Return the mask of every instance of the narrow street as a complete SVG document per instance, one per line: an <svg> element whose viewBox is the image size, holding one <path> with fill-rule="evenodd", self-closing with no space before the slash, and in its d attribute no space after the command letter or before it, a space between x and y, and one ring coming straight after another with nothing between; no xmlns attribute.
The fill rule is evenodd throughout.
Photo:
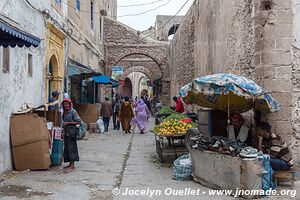
<svg viewBox="0 0 300 200"><path fill-rule="evenodd" d="M51 167L49 171L36 171L10 172L3 175L0 180L4 179L0 184L0 199L8 200L17 199L52 199L61 200L76 199L80 200L89 199L144 199L140 196L120 195L115 197L112 193L112 189L116 187L120 188L120 192L124 193L127 188L131 190L139 189L140 190L149 188L152 190L165 190L165 188L180 189L189 188L204 191L209 190L193 181L176 181L171 178L172 172L172 162L161 164L158 160L155 150L154 134L148 132L144 136L138 133L132 134L126 134L116 131L111 130L107 133L103 134L95 133L90 135L88 140L83 140L79 142L80 156L80 162L78 162L76 171L69 173L65 173L58 167ZM170 199L174 199L174 196L156 196L156 198ZM197 199L207 199L207 195L202 195ZM186 197L186 199L195 199L192 197ZM224 197L216 198L214 199L224 199ZM177 199L185 199L182 196ZM150 123L153 124L153 119Z"/></svg>
<svg viewBox="0 0 300 200"><path fill-rule="evenodd" d="M149 199L153 198L158 199L195 199L195 196L188 196L164 195L164 192L168 187L174 191L188 189L195 190L200 189L200 194L196 199L235 199L230 196L208 196L209 189L193 181L177 181L172 179L172 162L160 163L155 150L154 134L147 132L147 134L141 135L137 131L133 134L127 134L117 131L111 130L107 133L103 134L96 133L89 135L89 139L79 141L80 159L76 166L76 171L69 173L65 173L61 170L61 166L52 167L47 171L29 171L17 172L13 171L5 174L0 178L0 180L4 180L0 184L0 199L6 200L23 199L30 199L35 200L44 199L62 200L113 199ZM149 195L133 195L125 194L127 189L135 191L159 190L163 193L151 196ZM114 195L114 188L119 188L120 195ZM154 124L153 118L150 125ZM298 181L295 188L299 187Z"/></svg>

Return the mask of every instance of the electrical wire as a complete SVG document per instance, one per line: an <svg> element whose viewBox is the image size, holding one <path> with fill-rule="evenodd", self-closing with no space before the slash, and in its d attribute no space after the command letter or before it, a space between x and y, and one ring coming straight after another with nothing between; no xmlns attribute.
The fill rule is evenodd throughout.
<svg viewBox="0 0 300 200"><path fill-rule="evenodd" d="M146 38L156 33L157 33L157 31L161 30L163 28L173 19L177 16L180 12L190 0L187 0L179 10L180 11L176 11L178 12L173 16L164 24L159 28L153 32L149 34L142 38Z"/></svg>
<svg viewBox="0 0 300 200"><path fill-rule="evenodd" d="M156 7L156 8L145 11L137 14L130 14L118 16L118 18L126 17L133 16L137 16L142 15L146 13L154 11L169 4L172 0L170 0L166 3L161 5Z"/></svg>
<svg viewBox="0 0 300 200"><path fill-rule="evenodd" d="M117 18L129 17L142 15L156 10L169 4L172 0L170 0L166 3L161 5L156 7L156 8L145 11L141 13L133 14L129 14L118 16L110 16L113 17L119 17ZM77 8L64 1L60 1L63 3L67 5L71 8L75 10L77 10ZM87 13L91 13L91 11L81 10L78 11L80 12ZM101 12L94 12L96 11L92 12L95 14L100 14L101 16ZM158 0L161 1L163 0Z"/></svg>
<svg viewBox="0 0 300 200"><path fill-rule="evenodd" d="M154 4L158 2L165 1L163 0L157 0L152 2L140 4L124 5L117 6L117 7L121 7L125 8L130 7L135 7L149 5Z"/></svg>

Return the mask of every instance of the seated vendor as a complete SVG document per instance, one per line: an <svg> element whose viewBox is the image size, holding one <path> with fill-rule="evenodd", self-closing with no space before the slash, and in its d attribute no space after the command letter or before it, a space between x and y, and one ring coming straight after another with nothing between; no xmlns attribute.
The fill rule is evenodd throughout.
<svg viewBox="0 0 300 200"><path fill-rule="evenodd" d="M173 99L176 104L176 106L175 111L179 113L184 113L185 109L184 111L184 106L182 101L181 98L179 98L175 96L174 95Z"/></svg>
<svg viewBox="0 0 300 200"><path fill-rule="evenodd" d="M233 115L231 118L231 126L229 126L229 132L228 137L233 140L243 142L247 144L247 146L251 146L252 140L252 135L249 130L251 130L245 122L244 118L239 114L233 114Z"/></svg>
<svg viewBox="0 0 300 200"><path fill-rule="evenodd" d="M270 163L273 170L283 170L281 171L289 170L293 165L293 163L292 154L287 145L281 138L280 136L271 132L271 127L268 123L264 122L263 122L258 126L256 134L260 137L262 138L259 143L258 148L260 150L270 155Z"/></svg>

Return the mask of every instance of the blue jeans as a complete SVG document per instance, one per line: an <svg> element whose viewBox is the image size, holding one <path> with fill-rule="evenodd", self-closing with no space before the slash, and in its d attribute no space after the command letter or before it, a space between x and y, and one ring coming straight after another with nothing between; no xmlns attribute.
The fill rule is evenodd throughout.
<svg viewBox="0 0 300 200"><path fill-rule="evenodd" d="M103 121L105 130L105 132L108 132L109 123L110 119L110 117L103 117Z"/></svg>
<svg viewBox="0 0 300 200"><path fill-rule="evenodd" d="M290 167L285 161L275 158L270 158L270 163L273 170L276 171L280 170L281 171L286 171L290 169Z"/></svg>

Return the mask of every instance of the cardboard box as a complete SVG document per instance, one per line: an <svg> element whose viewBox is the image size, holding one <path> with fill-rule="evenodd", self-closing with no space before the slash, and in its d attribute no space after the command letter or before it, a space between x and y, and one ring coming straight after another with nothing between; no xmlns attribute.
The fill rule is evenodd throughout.
<svg viewBox="0 0 300 200"><path fill-rule="evenodd" d="M45 120L44 118L38 117L31 113L29 114L15 115L11 117L10 123L11 127L11 139L12 143L13 157L14 165L16 170L25 170L29 169L33 170L42 169L48 169L50 165L50 158L49 143L50 137Z"/></svg>
<svg viewBox="0 0 300 200"><path fill-rule="evenodd" d="M26 169L35 170L48 169L51 163L50 160L50 152L48 146L48 141L38 141L40 142L36 142L24 145L13 147L13 157L15 169L19 171L28 170Z"/></svg>
<svg viewBox="0 0 300 200"><path fill-rule="evenodd" d="M89 124L92 123L96 123L97 119L98 121L100 110L100 106L97 104L74 104L74 108L78 113L81 119L86 123L88 127L87 127L89 130Z"/></svg>

